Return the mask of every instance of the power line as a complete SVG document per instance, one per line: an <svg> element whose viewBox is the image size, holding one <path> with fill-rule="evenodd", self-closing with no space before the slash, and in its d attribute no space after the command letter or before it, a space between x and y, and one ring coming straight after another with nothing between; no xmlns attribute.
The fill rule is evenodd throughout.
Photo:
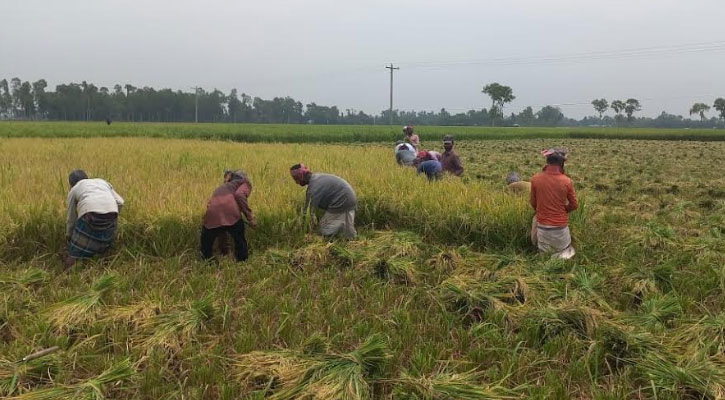
<svg viewBox="0 0 725 400"><path fill-rule="evenodd" d="M575 62L586 62L594 60L630 58L641 58L706 52L725 51L725 41L717 41L682 45L659 46L608 51L602 51L538 56L508 57L473 60L445 61L428 61L406 62L399 63L409 68L437 68L466 65L489 65L500 66L541 64Z"/></svg>

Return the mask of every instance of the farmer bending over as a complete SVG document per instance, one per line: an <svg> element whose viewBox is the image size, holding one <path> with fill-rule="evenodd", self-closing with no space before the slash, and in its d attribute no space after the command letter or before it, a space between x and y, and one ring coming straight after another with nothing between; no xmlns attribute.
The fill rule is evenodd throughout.
<svg viewBox="0 0 725 400"><path fill-rule="evenodd" d="M419 164L417 170L418 174L425 173L425 174L429 181L440 179L442 171L441 163L435 160L427 160Z"/></svg>
<svg viewBox="0 0 725 400"><path fill-rule="evenodd" d="M66 267L70 267L79 259L85 259L104 253L110 249L116 237L118 214L124 203L123 199L113 188L109 183L102 179L89 179L86 173L82 170L73 170L69 176L70 191L67 198L68 210L66 234L68 245L68 254L63 260Z"/></svg>
<svg viewBox="0 0 725 400"><path fill-rule="evenodd" d="M530 203L536 212L533 222L531 236L533 242L541 252L553 252L553 257L565 259L573 258L576 250L572 247L570 231L568 225L568 213L577 209L578 203L571 179L564 174L564 164L567 158L567 150L559 148L553 148L542 152L546 160L547 164L542 171L534 176L531 183Z"/></svg>
<svg viewBox="0 0 725 400"><path fill-rule="evenodd" d="M395 148L395 153L396 161L399 165L408 166L412 166L416 159L416 154L414 148L411 144L401 141L397 141Z"/></svg>
<svg viewBox="0 0 725 400"><path fill-rule="evenodd" d="M416 164L417 166L421 163L426 161L433 160L440 162L441 160L441 155L439 152L430 150L422 150L417 153Z"/></svg>
<svg viewBox="0 0 725 400"><path fill-rule="evenodd" d="M450 173L456 176L461 176L464 171L460 158L453 148L454 146L454 138L450 135L446 135L443 140L444 150L445 150L441 156L440 161L441 162L443 171Z"/></svg>
<svg viewBox="0 0 725 400"><path fill-rule="evenodd" d="M520 194L529 193L531 189L531 183L526 181L522 181L518 173L516 172L510 172L506 178L507 185L507 190L511 192L516 194Z"/></svg>
<svg viewBox="0 0 725 400"><path fill-rule="evenodd" d="M226 170L224 176L224 183L214 191L208 203L201 232L201 248L202 258L206 260L213 258L213 243L221 234L225 241L227 232L231 236L234 246L235 257L237 261L245 261L248 257L248 247L245 235L244 217L251 227L256 227L256 221L248 203L248 198L251 194L252 186L246 174L242 171L234 171Z"/></svg>
<svg viewBox="0 0 725 400"><path fill-rule="evenodd" d="M306 194L306 207L314 207L326 211L319 222L319 232L324 236L333 236L339 234L347 238L354 238L356 234L354 223L357 202L355 192L349 183L340 177L323 173L313 173L303 164L297 164L291 167L290 172L295 182L301 186L308 186Z"/></svg>

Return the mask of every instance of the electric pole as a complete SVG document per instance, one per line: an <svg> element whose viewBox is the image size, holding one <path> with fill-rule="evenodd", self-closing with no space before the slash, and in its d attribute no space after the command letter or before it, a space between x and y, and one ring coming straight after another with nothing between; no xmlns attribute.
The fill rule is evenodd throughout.
<svg viewBox="0 0 725 400"><path fill-rule="evenodd" d="M389 119L391 127L393 124L393 76L394 70L398 70L401 68L397 67L394 67L392 63L390 65L385 67L385 68L390 70L390 102L389 115L390 113Z"/></svg>

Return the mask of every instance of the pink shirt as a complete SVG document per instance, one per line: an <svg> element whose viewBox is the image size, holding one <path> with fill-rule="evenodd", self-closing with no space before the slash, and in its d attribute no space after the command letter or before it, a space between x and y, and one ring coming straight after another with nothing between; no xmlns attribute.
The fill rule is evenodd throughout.
<svg viewBox="0 0 725 400"><path fill-rule="evenodd" d="M248 197L251 193L251 184L246 181L231 181L224 184L217 188L208 203L203 225L208 229L212 229L224 226L231 226L237 223L243 215L249 223L253 221L253 215L248 203Z"/></svg>
<svg viewBox="0 0 725 400"><path fill-rule="evenodd" d="M416 134L412 134L408 139L411 145L415 146L416 152L419 148L420 142L419 136Z"/></svg>

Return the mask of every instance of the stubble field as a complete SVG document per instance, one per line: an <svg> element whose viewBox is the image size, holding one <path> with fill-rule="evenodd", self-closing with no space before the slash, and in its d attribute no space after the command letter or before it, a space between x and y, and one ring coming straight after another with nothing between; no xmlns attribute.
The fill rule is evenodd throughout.
<svg viewBox="0 0 725 400"><path fill-rule="evenodd" d="M431 183L394 163L391 145L258 144L139 138L0 139L0 397L41 398L234 398L465 399L484 398L715 399L725 396L725 167L725 143L572 139L534 139L462 141L458 148L466 167L465 177ZM572 151L566 170L575 182L582 208L571 216L578 255L567 263L538 255L526 240L532 212L526 198L504 192L505 173L515 169L527 178L542 168L539 149L560 144ZM109 257L63 270L57 255L62 248L68 171L80 167L111 182L126 200L116 247ZM253 254L245 264L225 258L217 265L197 261L198 229L208 196L220 182L223 169L245 168L254 186L250 202L259 219L259 228L247 232ZM351 182L358 194L358 240L327 243L310 232L312 218L301 213L304 191L289 178L288 166L302 160L315 171L336 173ZM25 355L58 345L56 353L21 363Z"/></svg>

